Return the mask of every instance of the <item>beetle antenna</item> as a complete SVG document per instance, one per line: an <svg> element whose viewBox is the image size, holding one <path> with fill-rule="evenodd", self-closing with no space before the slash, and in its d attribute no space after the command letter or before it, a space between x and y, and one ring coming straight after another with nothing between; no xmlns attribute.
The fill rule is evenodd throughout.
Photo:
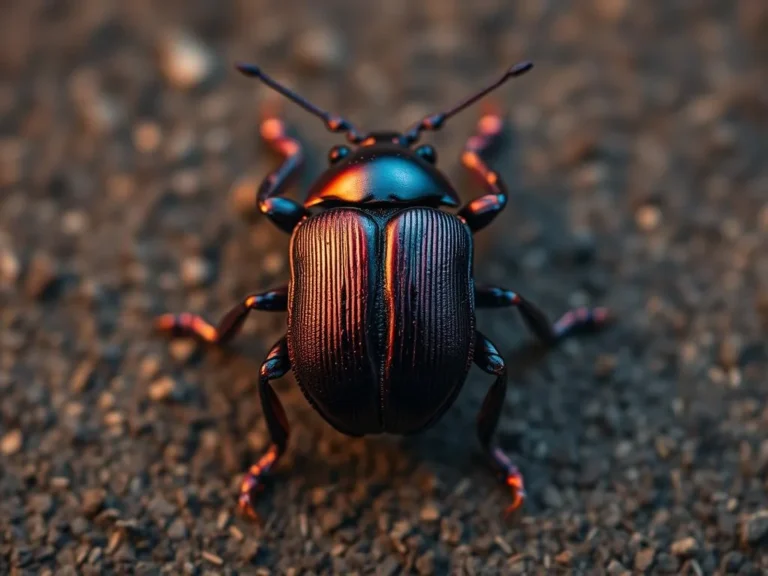
<svg viewBox="0 0 768 576"><path fill-rule="evenodd" d="M327 129L331 132L336 133L345 133L348 141L354 144L358 144L364 140L365 136L359 133L355 127L347 120L339 116L330 113L319 108L307 100L288 88L284 86L261 70L258 66L250 64L240 63L235 66L244 76L258 78L265 84L300 106L307 111L323 120Z"/></svg>
<svg viewBox="0 0 768 576"><path fill-rule="evenodd" d="M523 62L514 65L506 71L503 75L490 85L470 96L452 108L447 111L427 116L411 128L402 136L401 141L404 145L409 146L419 140L421 132L429 130L434 131L441 129L446 120L463 110L487 94L500 86L513 77L519 76L529 71L533 66L533 62Z"/></svg>

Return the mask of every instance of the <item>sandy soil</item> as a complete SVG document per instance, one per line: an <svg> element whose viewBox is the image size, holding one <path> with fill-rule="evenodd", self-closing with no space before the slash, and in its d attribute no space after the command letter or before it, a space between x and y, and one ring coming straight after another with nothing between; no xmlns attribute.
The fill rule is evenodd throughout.
<svg viewBox="0 0 768 576"><path fill-rule="evenodd" d="M768 572L768 412L764 406L768 369L768 131L768 4L756 0L686 3L607 0L508 3L501 0L357 3L334 1L55 2L6 2L0 34L0 574L759 574ZM246 294L286 282L288 237L261 218L243 218L242 207L276 161L258 140L257 121L269 92L232 70L234 61L253 60L317 103L345 115L365 129L404 128L423 114L448 106L519 59L532 59L536 68L495 94L511 121L511 137L492 161L513 193L509 208L477 240L477 280L520 291L555 318L574 305L609 305L621 318L610 330L538 355L514 310L478 313L479 324L513 366L499 439L524 471L530 496L522 515L504 522L509 496L485 467L474 434L474 418L492 379L474 368L458 402L437 427L417 439L347 439L333 432L310 410L290 375L276 384L294 429L290 450L258 504L266 524L256 526L235 514L240 475L268 442L254 384L265 351L285 329L285 314L253 314L241 338L224 352L153 336L150 320L161 312L195 311L214 321ZM480 193L457 160L482 108L477 105L425 140L438 146L439 164L468 199ZM284 103L284 112L311 155L296 196L324 169L328 147L340 141L298 107Z"/></svg>

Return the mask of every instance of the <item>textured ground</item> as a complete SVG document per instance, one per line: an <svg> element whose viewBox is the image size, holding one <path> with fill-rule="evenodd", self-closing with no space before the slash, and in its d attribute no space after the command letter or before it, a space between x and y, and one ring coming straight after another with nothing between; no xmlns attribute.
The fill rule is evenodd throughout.
<svg viewBox="0 0 768 576"><path fill-rule="evenodd" d="M768 8L759 0L686 3L618 0L508 3L501 0L357 3L335 1L58 2L7 2L0 29L0 573L21 574L409 574L622 574L626 573L757 574L768 572L768 414L763 401L768 384L768 163ZM267 441L254 385L262 356L284 329L285 315L255 314L230 352L205 352L185 342L171 344L150 334L152 315L191 309L214 321L244 294L286 282L288 238L260 217L247 224L238 211L276 160L258 143L256 121L267 92L231 70L234 60L253 59L318 103L348 116L364 129L403 128L425 113L450 104L523 57L535 61L535 70L496 94L514 122L510 139L493 162L508 181L513 199L505 214L478 237L477 278L527 294L554 318L575 304L610 305L621 321L604 334L574 341L542 357L527 349L530 340L513 310L479 314L480 325L515 366L499 437L526 474L530 497L522 516L504 523L500 512L510 499L483 465L474 435L474 417L491 379L474 368L462 396L438 427L418 439L345 440L313 415L289 376L277 383L294 429L290 450L259 506L267 525L254 526L235 515L239 476ZM481 109L478 105L426 140L439 145L439 162L468 199L479 192L458 165L458 154ZM323 169L327 147L340 141L296 106L283 106L312 155L302 186Z"/></svg>

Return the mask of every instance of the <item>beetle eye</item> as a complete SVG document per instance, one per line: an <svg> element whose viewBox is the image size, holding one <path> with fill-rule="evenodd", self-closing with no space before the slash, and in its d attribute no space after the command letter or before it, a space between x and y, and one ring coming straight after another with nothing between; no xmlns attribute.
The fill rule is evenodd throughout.
<svg viewBox="0 0 768 576"><path fill-rule="evenodd" d="M423 145L418 147L415 151L417 155L427 162L431 164L436 164L437 155L435 149L430 145Z"/></svg>
<svg viewBox="0 0 768 576"><path fill-rule="evenodd" d="M336 145L330 150L328 158L330 164L334 164L340 161L349 155L350 151L348 147L344 145Z"/></svg>

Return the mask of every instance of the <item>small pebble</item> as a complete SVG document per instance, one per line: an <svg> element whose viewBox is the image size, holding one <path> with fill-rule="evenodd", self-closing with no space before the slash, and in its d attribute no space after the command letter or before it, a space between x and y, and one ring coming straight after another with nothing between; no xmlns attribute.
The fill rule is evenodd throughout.
<svg viewBox="0 0 768 576"><path fill-rule="evenodd" d="M57 281L58 269L56 262L47 254L43 252L36 252L31 261L25 284L26 292L29 296L35 299L41 298L50 287Z"/></svg>
<svg viewBox="0 0 768 576"><path fill-rule="evenodd" d="M20 263L16 255L8 248L0 247L0 286L11 286L15 285L20 275L21 267Z"/></svg>
<svg viewBox="0 0 768 576"><path fill-rule="evenodd" d="M202 557L209 562L215 565L220 566L224 563L222 558L217 555L210 552L205 551L202 553Z"/></svg>
<svg viewBox="0 0 768 576"><path fill-rule="evenodd" d="M103 489L97 488L95 489L89 489L83 492L82 497L82 508L83 514L87 517L95 516L102 508L104 504L106 496L106 493Z"/></svg>
<svg viewBox="0 0 768 576"><path fill-rule="evenodd" d="M0 451L7 456L13 455L19 452L23 444L23 436L21 430L15 429L5 434L0 441Z"/></svg>
<svg viewBox="0 0 768 576"><path fill-rule="evenodd" d="M185 31L165 32L160 48L160 66L164 75L171 85L183 90L187 90L199 86L211 77L216 65L215 58L212 52L197 38Z"/></svg>
<svg viewBox="0 0 768 576"><path fill-rule="evenodd" d="M420 519L425 522L433 522L437 521L440 517L440 511L434 503L428 503L421 509L420 514Z"/></svg>
<svg viewBox="0 0 768 576"><path fill-rule="evenodd" d="M176 518L178 519L174 520L168 529L167 535L171 540L178 541L184 540L187 536L187 529L185 524L181 518Z"/></svg>
<svg viewBox="0 0 768 576"><path fill-rule="evenodd" d="M146 154L150 154L156 151L160 146L162 139L162 133L160 128L156 123L148 121L144 121L137 124L134 130L133 135L134 144L139 152Z"/></svg>
<svg viewBox="0 0 768 576"><path fill-rule="evenodd" d="M181 266L181 276L184 283L189 287L199 287L204 285L211 279L211 267L208 262L201 258L196 257L189 257L184 259Z"/></svg>
<svg viewBox="0 0 768 576"><path fill-rule="evenodd" d="M639 551L635 556L635 570L642 572L644 572L650 568L653 563L653 560L656 555L656 551L652 548L645 548Z"/></svg>
<svg viewBox="0 0 768 576"><path fill-rule="evenodd" d="M573 559L573 553L569 550L566 549L558 554L555 558L555 562L560 565L567 566L571 564Z"/></svg>
<svg viewBox="0 0 768 576"><path fill-rule="evenodd" d="M684 538L674 542L671 547L671 551L675 556L687 558L696 554L699 548L698 543L695 538L689 537Z"/></svg>
<svg viewBox="0 0 768 576"><path fill-rule="evenodd" d="M176 389L176 383L174 379L169 376L164 376L155 381L150 385L148 393L151 400L158 402L164 401L169 399L173 396Z"/></svg>
<svg viewBox="0 0 768 576"><path fill-rule="evenodd" d="M659 225L661 221L661 212L658 207L651 205L645 205L636 212L636 221L641 230L648 232L655 230Z"/></svg>

